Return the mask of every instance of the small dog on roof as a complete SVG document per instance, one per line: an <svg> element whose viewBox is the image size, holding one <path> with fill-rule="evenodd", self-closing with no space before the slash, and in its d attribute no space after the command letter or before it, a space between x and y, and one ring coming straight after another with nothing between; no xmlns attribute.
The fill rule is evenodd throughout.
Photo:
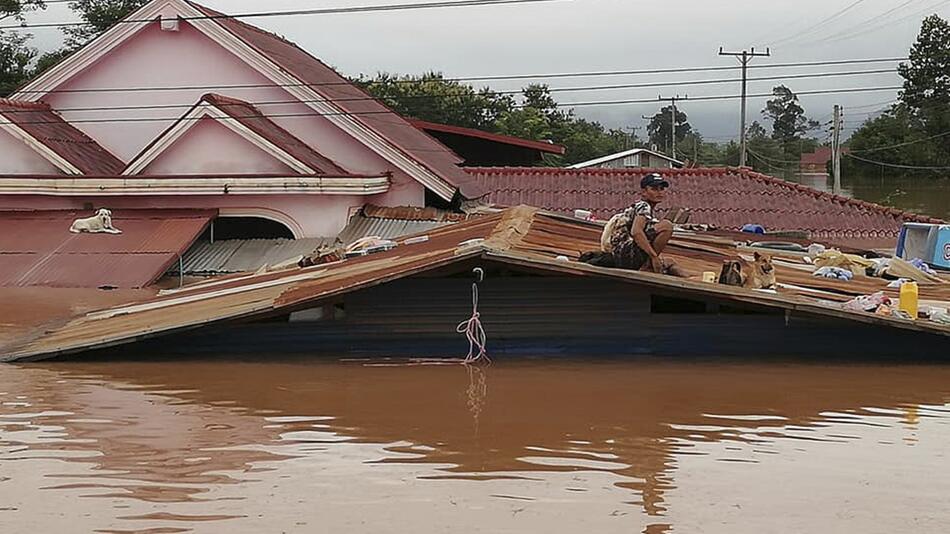
<svg viewBox="0 0 950 534"><path fill-rule="evenodd" d="M69 232L76 233L97 233L120 234L123 232L113 226L112 217L112 213L109 209L100 208L93 217L78 219L73 222Z"/></svg>

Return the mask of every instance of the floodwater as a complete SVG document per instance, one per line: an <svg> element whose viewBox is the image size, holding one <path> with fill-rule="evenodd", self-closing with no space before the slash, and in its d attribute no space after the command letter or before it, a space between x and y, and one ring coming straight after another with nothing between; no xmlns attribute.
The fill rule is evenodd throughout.
<svg viewBox="0 0 950 534"><path fill-rule="evenodd" d="M3 533L78 532L129 533L411 532L684 533L843 532L946 532L950 513L950 366L686 361L582 362L527 359L484 368L335 361L274 361L66 362L0 368L0 526Z"/></svg>
<svg viewBox="0 0 950 534"><path fill-rule="evenodd" d="M842 194L852 197L950 221L950 178L882 176L842 177ZM789 179L824 191L832 191L833 185L831 179L823 175L808 175L804 176L790 176Z"/></svg>

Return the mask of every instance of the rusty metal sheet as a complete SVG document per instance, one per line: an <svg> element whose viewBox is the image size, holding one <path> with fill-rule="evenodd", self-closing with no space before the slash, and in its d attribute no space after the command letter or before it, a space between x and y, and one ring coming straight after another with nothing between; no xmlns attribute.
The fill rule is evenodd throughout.
<svg viewBox="0 0 950 534"><path fill-rule="evenodd" d="M85 214L73 211L1 212L0 219L5 231L0 238L0 257L10 256L7 261L0 261L0 285L14 286L99 287L139 288L151 284L195 241L216 214L215 210L113 210L113 223L123 234L75 234L68 232L72 221Z"/></svg>
<svg viewBox="0 0 950 534"><path fill-rule="evenodd" d="M27 286L64 287L90 287L141 288L150 284L164 273L172 263L177 261L178 255L174 253L152 254L103 253L99 254L56 254L48 256L43 260L32 265L13 285L22 287Z"/></svg>

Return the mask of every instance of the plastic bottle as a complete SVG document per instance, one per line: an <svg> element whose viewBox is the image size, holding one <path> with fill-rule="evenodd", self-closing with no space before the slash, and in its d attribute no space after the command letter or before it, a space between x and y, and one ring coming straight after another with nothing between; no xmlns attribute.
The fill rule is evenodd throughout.
<svg viewBox="0 0 950 534"><path fill-rule="evenodd" d="M909 314L911 318L916 320L918 317L918 302L919 290L917 282L906 282L900 286L900 290L899 309Z"/></svg>

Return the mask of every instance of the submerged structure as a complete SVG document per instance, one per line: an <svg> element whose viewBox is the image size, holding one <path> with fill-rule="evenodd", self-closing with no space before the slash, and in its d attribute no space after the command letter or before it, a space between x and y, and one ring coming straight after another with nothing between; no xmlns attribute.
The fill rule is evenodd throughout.
<svg viewBox="0 0 950 534"><path fill-rule="evenodd" d="M776 291L751 290L649 273L595 267L576 261L582 252L597 249L602 226L521 206L403 238L391 250L310 267L218 278L129 303L87 312L25 334L2 349L4 361L45 358L111 348L124 354L227 353L252 352L261 355L271 353L459 356L466 344L456 331L457 324L472 315L471 271L478 266L485 274L477 307L493 354L638 355L770 354L775 355L897 355L904 351L937 354L950 337L950 325L847 310L842 304L858 296L880 291L897 298L885 279L860 277L848 282L814 277L801 252L774 252L779 284ZM715 271L725 259L749 252L733 235L679 231L672 242L669 256L691 272ZM950 305L950 279L933 276L921 284L921 304Z"/></svg>

